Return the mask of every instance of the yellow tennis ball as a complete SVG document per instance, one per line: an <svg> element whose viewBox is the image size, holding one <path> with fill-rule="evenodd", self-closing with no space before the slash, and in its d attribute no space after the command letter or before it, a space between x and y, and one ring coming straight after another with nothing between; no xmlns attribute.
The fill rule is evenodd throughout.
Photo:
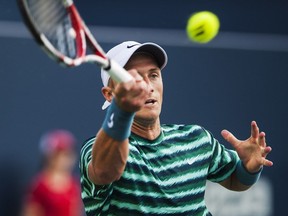
<svg viewBox="0 0 288 216"><path fill-rule="evenodd" d="M188 38L193 41L199 43L207 43L213 39L218 33L220 25L219 19L218 18L214 13L207 11L203 11L192 14L188 20L186 30Z"/></svg>

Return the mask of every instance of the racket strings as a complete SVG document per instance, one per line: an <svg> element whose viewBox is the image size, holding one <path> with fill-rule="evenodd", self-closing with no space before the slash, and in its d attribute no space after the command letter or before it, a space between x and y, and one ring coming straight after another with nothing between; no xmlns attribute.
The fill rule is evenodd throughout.
<svg viewBox="0 0 288 216"><path fill-rule="evenodd" d="M62 0L26 0L27 6L29 10L30 16L38 30L41 34L45 36L52 46L62 54L71 58L75 58L77 55L76 45L75 40L76 34L72 26L71 20L69 15L64 5L63 4Z"/></svg>

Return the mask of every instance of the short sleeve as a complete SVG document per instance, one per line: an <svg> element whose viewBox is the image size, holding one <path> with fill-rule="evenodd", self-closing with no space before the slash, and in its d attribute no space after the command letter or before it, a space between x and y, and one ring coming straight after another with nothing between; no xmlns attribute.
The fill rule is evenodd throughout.
<svg viewBox="0 0 288 216"><path fill-rule="evenodd" d="M228 149L222 144L220 144L218 140L214 138L212 134L211 133L207 131L208 136L210 137L212 148L212 156L209 168L208 179L209 180L213 182L220 182L228 178L234 171L236 167L237 163L239 159L237 152L233 150L229 149Z"/></svg>

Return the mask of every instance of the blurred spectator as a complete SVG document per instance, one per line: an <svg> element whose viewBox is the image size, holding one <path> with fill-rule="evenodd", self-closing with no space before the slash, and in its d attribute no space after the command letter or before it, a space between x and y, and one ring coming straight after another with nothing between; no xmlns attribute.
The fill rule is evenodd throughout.
<svg viewBox="0 0 288 216"><path fill-rule="evenodd" d="M82 215L83 209L80 193L81 194L79 179L73 175L73 171L76 160L75 147L76 139L69 131L63 130L54 130L44 135L40 141L40 150L43 156L43 164L40 171L33 179L28 189L27 194L25 197L22 215L25 216L78 216Z"/></svg>

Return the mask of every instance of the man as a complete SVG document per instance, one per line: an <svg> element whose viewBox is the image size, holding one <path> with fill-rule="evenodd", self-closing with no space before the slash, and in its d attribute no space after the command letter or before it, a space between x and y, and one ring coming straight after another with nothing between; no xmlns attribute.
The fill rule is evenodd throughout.
<svg viewBox="0 0 288 216"><path fill-rule="evenodd" d="M272 166L272 162L266 159L267 154L271 151L271 147L266 146L265 133L260 131L255 121L251 122L251 137L244 141L237 140L227 129L221 132L223 137L234 146L235 151L227 149L222 145L205 129L196 125L161 125L159 116L161 111L163 95L162 70L167 62L167 54L158 44L148 43L140 44L133 41L128 41L117 45L108 52L108 56L113 59L130 72L135 79L126 83L115 83L105 71L101 72L103 84L102 93L106 100L102 109L108 108L102 127L96 136L86 142L82 148L80 162L82 190L82 197L87 215L190 215L211 215L205 206L204 197L206 180L216 182L231 190L239 191L246 190L258 180L263 166Z"/></svg>

